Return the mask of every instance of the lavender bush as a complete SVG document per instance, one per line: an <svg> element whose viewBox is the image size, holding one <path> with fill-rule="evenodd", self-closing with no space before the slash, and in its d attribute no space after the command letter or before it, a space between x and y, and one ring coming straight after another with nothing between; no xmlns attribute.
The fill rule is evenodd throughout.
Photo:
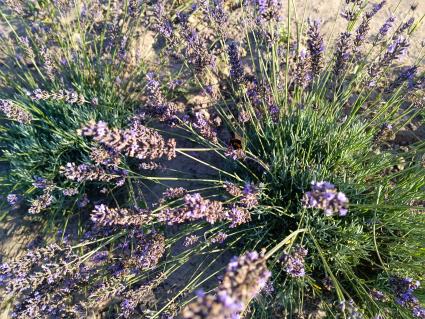
<svg viewBox="0 0 425 319"><path fill-rule="evenodd" d="M1 122L2 160L10 166L7 178L3 180L2 193L6 196L10 193L22 193L20 205L41 220L62 223L78 211L73 209L94 201L99 190L111 194L128 192L126 180L130 167L143 167L147 170L161 165L155 161L162 157L161 152L168 152L165 157L173 158L173 139L165 139L146 123L140 100L146 98L143 93L149 84L146 65L150 52L145 50L142 44L149 39L148 21L152 16L152 11L142 1L91 1L87 2L47 1L6 1L1 7L1 18L6 27L1 36L3 45L1 50L4 63L0 72L2 90L0 104L0 114L5 121ZM82 138L89 134L88 128L82 134L78 130L88 126L90 121L98 122L97 137L90 144ZM123 153L144 160L143 163L128 162L121 159ZM110 127L105 127L107 136L102 135L101 126L105 119ZM35 185L38 178L46 179L47 185ZM156 144L156 152L145 149Z"/></svg>
<svg viewBox="0 0 425 319"><path fill-rule="evenodd" d="M333 43L326 43L318 17L298 22L304 26L295 33L282 15L283 1L222 1L186 1L177 9L162 1L141 4L137 1L125 1L120 10L110 6L112 22L87 28L88 45L75 55L88 65L76 65L65 72L76 91L57 84L37 88L32 81L4 72L13 94L2 97L3 112L10 120L4 125L5 159L11 164L10 179L18 186L9 188L7 199L14 206L24 197L29 203L29 212L42 218L53 204L85 220L82 227L61 228L61 239L44 236L49 245L29 250L23 257L4 263L0 268L6 303L14 298L13 315L18 318L83 318L102 313L113 318L298 318L319 316L326 318L423 318L424 215L422 210L425 199L424 141L397 145L397 132L422 120L420 95L425 81L420 61L392 74L409 48L409 35L420 25L412 19L388 21L373 35L370 26L386 4L347 0L342 17L349 21ZM154 46L160 51L157 65L148 61L138 63L132 76L114 64L104 70L104 60L90 55L104 50L125 69L126 46L140 33L132 33L146 16L150 23L139 27L156 35ZM25 71L56 80L54 62L46 63L48 50L30 51L33 43L23 38L18 46L32 58L35 70ZM43 12L43 6L16 7L29 22ZM36 144L51 140L58 142L37 148L45 151L43 166L34 160ZM67 204L68 197L80 195L74 204ZM27 136L26 142L15 142L19 136ZM57 11L45 11L56 19ZM82 10L83 17L94 10Z"/></svg>

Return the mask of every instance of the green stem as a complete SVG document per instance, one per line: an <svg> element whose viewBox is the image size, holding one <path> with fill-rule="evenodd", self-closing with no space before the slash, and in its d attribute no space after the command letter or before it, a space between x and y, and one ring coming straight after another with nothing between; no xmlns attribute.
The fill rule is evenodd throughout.
<svg viewBox="0 0 425 319"><path fill-rule="evenodd" d="M301 229L299 229L293 232L289 235L273 248L265 255L265 259L268 259L275 253L285 245L288 244L294 239L301 233L305 232L308 230L305 228Z"/></svg>

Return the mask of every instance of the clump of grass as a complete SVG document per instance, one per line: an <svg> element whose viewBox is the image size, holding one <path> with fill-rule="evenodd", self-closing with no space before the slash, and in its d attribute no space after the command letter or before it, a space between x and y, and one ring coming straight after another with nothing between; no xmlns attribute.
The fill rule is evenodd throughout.
<svg viewBox="0 0 425 319"><path fill-rule="evenodd" d="M369 27L386 2L364 7L357 1L349 1L344 15L349 21L332 48L323 39L319 21L310 19L294 32L280 15L281 2L253 1L244 6L232 6L220 1L201 1L197 6L169 16L160 3L155 6L155 29L160 36L158 40L165 48L161 72L147 74L145 123L134 121L127 128L108 113L85 117L74 126L77 141L88 148L95 142L105 153L99 165L75 164L81 155L70 153L64 162L71 162L62 169L64 176L78 184L95 179L101 185L123 179L123 169L128 191L107 194L114 198L99 194L86 228L86 238L65 248L54 246L45 259L56 261L41 267L44 248L0 269L7 279L9 292L22 298L15 310L23 318L29 313L60 314L72 317L84 316L93 311L93 300L99 304L97 311L108 311L112 316L127 318L141 316L156 318L166 315L187 318L229 318L240 317L265 318L309 316L319 312L330 318L423 318L421 282L425 257L423 249L425 184L423 140L397 149L394 134L422 116L416 104L405 103L407 96L420 93L424 82L419 60L398 74L387 75L409 47L408 36L420 25L411 20L402 23L390 33L388 25L373 36ZM174 157L197 169L194 178L190 172L173 169L171 161L165 175L150 177L135 168L133 160L155 160L162 156ZM158 201L141 209L132 187L146 178L163 187L163 192ZM190 103L188 92L207 97L208 110L193 107L182 114L176 111L176 102ZM171 72L176 89L165 95L160 82ZM174 138L167 140L143 124L162 121L161 129ZM22 268L23 277L31 283L29 291L19 285L21 278L11 271L13 265ZM54 308L51 302L59 291L67 296L61 308ZM48 200L51 187L47 181L38 180L35 186L43 189ZM212 36L201 27L205 23L219 31ZM79 266L84 269L83 279L75 273ZM158 299L151 304L146 302L147 294ZM228 265L219 284L216 276ZM238 14L245 27L231 17ZM228 263L228 254L239 255ZM369 36L374 41L366 47ZM63 290L71 282L72 289ZM179 147L184 141L189 147ZM54 312L43 312L46 307Z"/></svg>

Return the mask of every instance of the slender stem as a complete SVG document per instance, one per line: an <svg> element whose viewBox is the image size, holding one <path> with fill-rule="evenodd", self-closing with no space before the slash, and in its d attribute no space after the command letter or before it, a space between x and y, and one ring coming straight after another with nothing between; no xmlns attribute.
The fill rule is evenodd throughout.
<svg viewBox="0 0 425 319"><path fill-rule="evenodd" d="M305 232L308 230L305 228L301 229L299 229L293 232L284 239L267 253L265 256L266 259L270 258L270 257L285 245L288 244L294 239L301 233Z"/></svg>

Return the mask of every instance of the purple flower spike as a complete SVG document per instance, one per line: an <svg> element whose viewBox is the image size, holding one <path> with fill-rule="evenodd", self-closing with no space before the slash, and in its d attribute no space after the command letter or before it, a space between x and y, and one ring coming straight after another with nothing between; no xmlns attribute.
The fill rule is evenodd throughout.
<svg viewBox="0 0 425 319"><path fill-rule="evenodd" d="M390 16L385 22L380 29L378 35L378 40L380 40L384 38L387 34L393 25L394 21L395 23L395 18L394 16Z"/></svg>
<svg viewBox="0 0 425 319"><path fill-rule="evenodd" d="M312 182L311 191L305 193L303 200L305 207L310 208L316 208L324 210L326 216L332 216L337 213L341 216L346 216L348 212L348 203L349 201L345 194L341 192L337 192L337 190L334 185L330 183L325 181L319 182Z"/></svg>
<svg viewBox="0 0 425 319"><path fill-rule="evenodd" d="M228 47L228 51L229 61L231 67L230 72L230 76L235 82L239 83L243 82L244 78L244 72L237 45L235 42L231 42Z"/></svg>
<svg viewBox="0 0 425 319"><path fill-rule="evenodd" d="M216 295L205 294L202 291L197 293L197 299L186 307L181 314L181 318L185 319L204 318L212 318L233 319L240 318L240 314L253 297L254 297L264 289L272 273L266 268L266 261L263 253L249 252L239 257L234 257L228 265L224 277Z"/></svg>
<svg viewBox="0 0 425 319"><path fill-rule="evenodd" d="M264 27L267 23L272 22L278 22L282 20L281 12L282 4L281 0L254 0L254 4L256 5L257 13L257 19L258 23Z"/></svg>
<svg viewBox="0 0 425 319"><path fill-rule="evenodd" d="M283 256L283 265L286 272L292 277L301 277L305 276L304 260L308 253L308 250L300 246L296 246L292 253Z"/></svg>
<svg viewBox="0 0 425 319"><path fill-rule="evenodd" d="M19 196L16 194L15 194L12 193L7 195L7 202L8 202L10 206L15 206L19 201Z"/></svg>
<svg viewBox="0 0 425 319"><path fill-rule="evenodd" d="M310 64L311 72L313 77L319 74L323 67L323 59L324 43L323 38L320 32L320 20L313 20L309 19L308 24L308 28L307 35L308 33L307 45L309 53L310 59Z"/></svg>
<svg viewBox="0 0 425 319"><path fill-rule="evenodd" d="M416 306L418 307L414 307L412 311L413 316L417 318L424 319L425 319L425 309L424 307Z"/></svg>

